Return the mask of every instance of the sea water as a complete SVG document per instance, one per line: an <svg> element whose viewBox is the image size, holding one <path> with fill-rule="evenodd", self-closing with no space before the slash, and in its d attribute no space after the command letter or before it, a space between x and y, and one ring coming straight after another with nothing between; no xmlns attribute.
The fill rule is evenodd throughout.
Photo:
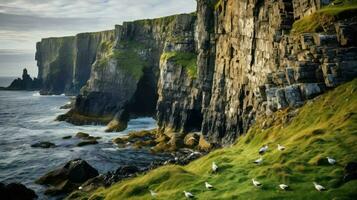
<svg viewBox="0 0 357 200"><path fill-rule="evenodd" d="M151 154L146 150L136 150L129 148L119 148L112 143L112 139L118 136L127 134L130 131L137 130L152 129L156 127L156 123L154 119L150 118L141 118L132 120L129 122L127 130L119 133L108 133L104 132L106 126L95 126L91 125L81 126L77 126L64 122L55 121L56 116L64 113L69 110L63 110L59 108L68 102L70 98L63 95L55 96L42 96L37 92L13 91L0 91L0 182L8 183L13 182L19 182L36 191L41 200L47 198L42 195L45 188L34 183L34 181L47 172L60 166L71 159L80 158L85 160L101 173L116 169L122 165L126 165L147 166L151 161L164 159L162 155L157 155ZM93 145L78 147L75 145L81 141L73 136L79 131L88 133L93 136L97 136L102 137L97 145ZM31 144L35 143L41 141L48 141L56 144L57 147L48 149L38 148L32 148ZM72 139L64 140L63 136L72 136Z"/></svg>

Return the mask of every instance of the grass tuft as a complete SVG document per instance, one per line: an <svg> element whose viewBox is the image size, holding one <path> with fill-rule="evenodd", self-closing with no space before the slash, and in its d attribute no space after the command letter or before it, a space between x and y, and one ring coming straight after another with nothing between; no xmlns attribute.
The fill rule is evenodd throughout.
<svg viewBox="0 0 357 200"><path fill-rule="evenodd" d="M181 52L176 51L172 52L166 52L161 55L161 61L165 61L169 60L174 62L179 65L185 69L189 77L193 79L197 78L197 55L193 53L187 52Z"/></svg>

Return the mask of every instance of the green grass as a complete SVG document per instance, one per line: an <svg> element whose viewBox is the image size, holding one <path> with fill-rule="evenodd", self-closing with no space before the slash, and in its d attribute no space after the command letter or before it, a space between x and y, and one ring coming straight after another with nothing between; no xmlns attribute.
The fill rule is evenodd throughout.
<svg viewBox="0 0 357 200"><path fill-rule="evenodd" d="M189 191L196 195L197 199L224 199L299 199L303 200L310 199L352 199L357 196L357 180L344 183L340 182L343 175L344 166L351 161L357 161L357 79L331 91L304 105L290 123L284 123L283 119L286 115L286 111L277 112L274 116L264 119L258 119L256 123L246 135L238 139L237 143L231 147L216 150L186 166L171 165L158 168L144 175L118 183L107 189L101 188L92 194L82 193L80 197L85 199L87 195L92 197L88 199L144 199L151 199L148 189L158 192L158 199L184 199L183 190ZM251 162L259 157L257 151L264 144L269 144L269 151L263 156L264 160L260 166L255 165ZM321 192L316 191L313 186L313 180L327 187L327 191ZM332 166L324 163L326 155L336 159L339 164ZM218 174L211 174L210 169L213 161L219 165L220 170ZM291 187L291 191L282 191L277 188L279 183L285 183ZM263 188L255 188L250 181L254 177L263 184ZM215 186L215 190L207 191L204 186L205 180ZM277 143L286 146L286 151L277 151ZM266 124L270 124L270 128L261 129L264 120Z"/></svg>
<svg viewBox="0 0 357 200"><path fill-rule="evenodd" d="M194 79L197 78L197 55L193 53L187 52L181 52L176 51L172 52L166 52L161 55L161 61L165 61L169 60L174 62L178 65L185 69L189 77Z"/></svg>
<svg viewBox="0 0 357 200"><path fill-rule="evenodd" d="M102 68L106 67L111 59L115 59L117 62L117 68L125 71L135 79L138 80L143 76L143 70L146 65L144 60L142 56L140 56L140 52L142 52L145 48L143 44L133 41L120 41L119 48L113 48L113 43L109 41L101 43L100 48L103 53L103 58L99 59L96 67Z"/></svg>
<svg viewBox="0 0 357 200"><path fill-rule="evenodd" d="M314 13L296 21L293 25L292 32L293 34L306 33L310 33L321 32L323 31L323 27L332 26L336 21L351 17L357 15L357 0L335 0L332 4L328 5Z"/></svg>

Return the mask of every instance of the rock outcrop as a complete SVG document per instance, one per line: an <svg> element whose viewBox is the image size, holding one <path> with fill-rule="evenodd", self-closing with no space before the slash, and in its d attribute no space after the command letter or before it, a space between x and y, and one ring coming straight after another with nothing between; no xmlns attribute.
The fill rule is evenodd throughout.
<svg viewBox="0 0 357 200"><path fill-rule="evenodd" d="M36 183L44 185L50 185L51 187L46 190L44 194L51 195L57 195L67 193L77 189L81 184L90 179L99 175L97 170L91 166L85 161L80 159L76 159L68 162L62 167L47 173L38 179Z"/></svg>
<svg viewBox="0 0 357 200"><path fill-rule="evenodd" d="M4 88L6 90L23 90L30 91L39 90L41 86L41 81L36 78L32 79L28 73L26 68L24 69L23 70L22 79L20 78L15 79L8 87Z"/></svg>
<svg viewBox="0 0 357 200"><path fill-rule="evenodd" d="M46 38L37 43L36 48L37 48L36 57L38 68L38 79L43 82L40 92L42 94L60 94L64 93L70 95L79 93L79 91L89 78L92 65L96 59L98 50L103 47L104 49L106 44L112 42L114 39L114 30L107 31L90 33L82 33L74 36L55 38Z"/></svg>
<svg viewBox="0 0 357 200"><path fill-rule="evenodd" d="M33 190L29 189L25 186L19 183L11 183L6 185L0 182L0 195L2 199L7 200L30 200L37 199L37 195L36 194Z"/></svg>

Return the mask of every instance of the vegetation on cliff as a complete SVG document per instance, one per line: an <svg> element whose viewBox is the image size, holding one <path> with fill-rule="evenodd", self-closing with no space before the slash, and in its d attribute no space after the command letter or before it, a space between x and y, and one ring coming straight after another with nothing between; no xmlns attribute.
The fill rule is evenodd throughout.
<svg viewBox="0 0 357 200"><path fill-rule="evenodd" d="M356 161L357 150L355 146L357 139L357 116L355 112L357 108L357 79L335 89L309 102L297 111L280 111L268 118L260 118L247 134L239 139L233 147L216 150L184 167L173 165L161 167L141 176L121 182L107 189L102 188L91 194L82 194L92 196L88 199L150 199L149 189L158 193L157 199L184 199L183 190L192 192L199 199L327 199L350 199L357 194L356 190L357 180L347 181L343 180L347 163ZM269 149L263 157L262 165L256 165L252 162L259 157L258 149L265 144L269 144ZM313 180L326 187L328 191L320 192L316 191L313 185ZM216 174L211 173L211 162L217 162L220 171ZM337 165L329 165L326 160L327 155L337 159ZM251 181L253 177L264 185L260 188L254 187ZM290 191L283 191L277 186L282 183L289 185ZM206 180L216 188L208 191L204 186ZM283 151L277 150L277 144L283 145L287 148ZM295 113L295 117L290 120L291 113Z"/></svg>
<svg viewBox="0 0 357 200"><path fill-rule="evenodd" d="M174 51L172 52L166 52L161 55L161 60L164 61L170 60L182 67L182 68L186 70L187 73L190 78L196 78L197 76L197 55L193 53L189 52L182 52Z"/></svg>
<svg viewBox="0 0 357 200"><path fill-rule="evenodd" d="M348 18L352 16L356 16L357 12L357 0L335 0L334 2L327 6L301 19L296 21L293 25L292 32L298 34L298 33L317 32L322 32L325 28L333 25L335 21L342 20Z"/></svg>

